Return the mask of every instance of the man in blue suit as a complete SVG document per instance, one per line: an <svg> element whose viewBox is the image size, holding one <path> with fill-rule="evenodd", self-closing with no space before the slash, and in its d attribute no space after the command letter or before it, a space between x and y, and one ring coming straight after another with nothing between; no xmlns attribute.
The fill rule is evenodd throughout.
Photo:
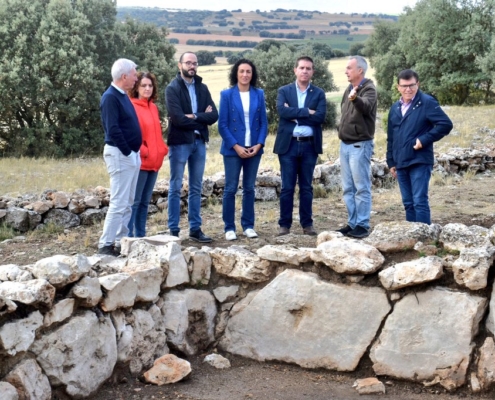
<svg viewBox="0 0 495 400"><path fill-rule="evenodd" d="M387 163L393 176L398 180L407 221L431 224L431 216L428 195L428 187L434 161L433 143L443 138L452 130L453 124L435 99L419 90L419 75L414 71L409 69L399 72L397 80L397 87L402 96L390 109L388 118L387 135Z"/></svg>
<svg viewBox="0 0 495 400"><path fill-rule="evenodd" d="M312 185L313 174L318 155L322 153L322 125L325 119L326 111L326 102L324 90L311 84L314 68L313 60L307 56L297 58L294 70L296 78L295 82L279 88L277 99L277 109L280 119L274 147L274 153L278 154L281 170L282 188L280 198L279 236L289 234L293 220L292 216L294 201L294 196L296 181L299 185L299 211L300 221L304 234L311 235L317 234L313 226L312 211L313 192Z"/></svg>

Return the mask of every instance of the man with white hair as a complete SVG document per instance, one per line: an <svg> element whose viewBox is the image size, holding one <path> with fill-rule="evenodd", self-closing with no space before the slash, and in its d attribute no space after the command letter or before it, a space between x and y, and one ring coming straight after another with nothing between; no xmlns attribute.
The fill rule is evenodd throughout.
<svg viewBox="0 0 495 400"><path fill-rule="evenodd" d="M128 90L132 89L137 80L136 65L133 61L126 59L118 59L113 65L111 71L113 81L108 89L104 92L100 103L101 117L105 135L104 158L110 178L110 203L106 216L102 235L99 240L98 254L118 256L120 252L120 240L128 234L128 225L132 212L136 185L141 163L139 152L142 141L141 131L136 112L127 94Z"/></svg>

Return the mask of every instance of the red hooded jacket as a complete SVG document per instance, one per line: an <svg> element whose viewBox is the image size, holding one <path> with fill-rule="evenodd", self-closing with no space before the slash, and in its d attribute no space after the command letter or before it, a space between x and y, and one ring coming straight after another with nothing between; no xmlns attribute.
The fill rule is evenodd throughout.
<svg viewBox="0 0 495 400"><path fill-rule="evenodd" d="M143 140L140 150L141 162L141 170L152 171L157 172L162 166L164 158L168 153L168 148L163 139L162 134L162 130L159 118L158 110L156 106L153 102L146 99L130 98L133 104L138 118Z"/></svg>

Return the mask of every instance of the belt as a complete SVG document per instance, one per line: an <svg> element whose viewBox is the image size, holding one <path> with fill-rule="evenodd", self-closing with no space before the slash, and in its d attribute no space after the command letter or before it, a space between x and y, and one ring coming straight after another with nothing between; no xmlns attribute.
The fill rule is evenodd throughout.
<svg viewBox="0 0 495 400"><path fill-rule="evenodd" d="M302 136L304 137L298 136L293 136L292 139L293 139L300 142L308 141L312 141L313 139L313 137L311 136Z"/></svg>

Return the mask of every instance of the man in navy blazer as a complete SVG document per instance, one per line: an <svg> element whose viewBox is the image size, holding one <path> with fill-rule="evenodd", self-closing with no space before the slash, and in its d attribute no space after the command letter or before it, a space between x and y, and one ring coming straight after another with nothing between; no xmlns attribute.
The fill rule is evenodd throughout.
<svg viewBox="0 0 495 400"><path fill-rule="evenodd" d="M279 88L277 99L277 111L280 117L274 148L274 153L278 154L281 169L282 187L280 198L279 236L289 234L293 220L292 216L294 201L294 196L296 181L299 185L299 211L300 221L304 234L311 235L317 234L313 226L312 211L313 192L312 185L313 173L317 162L318 154L322 154L322 125L325 119L326 111L326 98L323 90L311 84L314 68L313 60L307 56L297 58L294 70L296 78L295 82Z"/></svg>
<svg viewBox="0 0 495 400"><path fill-rule="evenodd" d="M397 79L398 89L401 94L400 100L393 104L389 112L387 131L387 163L393 176L398 180L407 221L431 224L431 216L428 195L428 187L434 161L433 143L448 135L454 125L435 99L419 90L419 76L415 71L408 69L400 72Z"/></svg>

